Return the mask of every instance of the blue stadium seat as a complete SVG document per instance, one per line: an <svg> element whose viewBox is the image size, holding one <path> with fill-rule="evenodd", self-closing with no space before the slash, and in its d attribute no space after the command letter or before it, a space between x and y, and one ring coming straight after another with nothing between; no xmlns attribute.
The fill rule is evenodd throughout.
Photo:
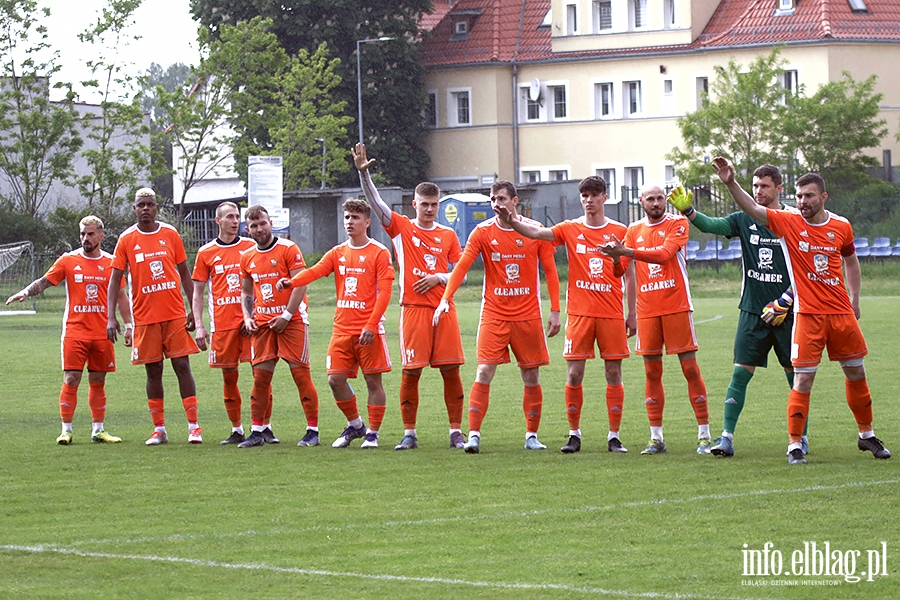
<svg viewBox="0 0 900 600"><path fill-rule="evenodd" d="M696 262L711 261L715 259L715 250L705 249L697 251L696 255L694 259Z"/></svg>
<svg viewBox="0 0 900 600"><path fill-rule="evenodd" d="M730 250L735 250L740 251L741 247L741 243L739 239L732 239L729 243L728 247L726 247Z"/></svg>
<svg viewBox="0 0 900 600"><path fill-rule="evenodd" d="M700 242L695 240L688 240L687 245L686 243L686 248L688 252L697 252L701 247ZM900 240L898 240L898 244L900 244Z"/></svg>
<svg viewBox="0 0 900 600"><path fill-rule="evenodd" d="M725 249L724 249L719 252L719 259L727 261L734 260L741 258L741 253L740 246L736 249L730 247Z"/></svg>
<svg viewBox="0 0 900 600"><path fill-rule="evenodd" d="M889 257L892 255L892 246L873 246L870 250L870 256L882 258Z"/></svg>
<svg viewBox="0 0 900 600"><path fill-rule="evenodd" d="M892 251L891 253L893 257L900 257L900 245L896 245L898 246L893 246L891 250Z"/></svg>
<svg viewBox="0 0 900 600"><path fill-rule="evenodd" d="M857 256L861 258L870 256L871 248L867 245L865 246L860 246L856 247L856 252Z"/></svg>
<svg viewBox="0 0 900 600"><path fill-rule="evenodd" d="M862 238L855 238L853 242L854 245L857 249L861 247L868 247L869 245L868 239L864 237L860 237Z"/></svg>
<svg viewBox="0 0 900 600"><path fill-rule="evenodd" d="M878 237L873 240L872 247L891 247L891 242L890 238L886 237Z"/></svg>
<svg viewBox="0 0 900 600"><path fill-rule="evenodd" d="M716 249L723 249L723 244L721 240L708 240L705 249L711 251L715 252Z"/></svg>

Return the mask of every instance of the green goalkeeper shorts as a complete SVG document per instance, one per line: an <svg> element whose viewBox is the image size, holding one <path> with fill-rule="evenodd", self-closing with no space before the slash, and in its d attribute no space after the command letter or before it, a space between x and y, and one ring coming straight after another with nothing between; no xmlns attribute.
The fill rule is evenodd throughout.
<svg viewBox="0 0 900 600"><path fill-rule="evenodd" d="M779 363L785 368L791 368L791 350L793 319L793 314L789 313L783 324L777 327L767 324L757 315L741 310L737 327L734 346L734 364L766 368L770 350L774 347Z"/></svg>

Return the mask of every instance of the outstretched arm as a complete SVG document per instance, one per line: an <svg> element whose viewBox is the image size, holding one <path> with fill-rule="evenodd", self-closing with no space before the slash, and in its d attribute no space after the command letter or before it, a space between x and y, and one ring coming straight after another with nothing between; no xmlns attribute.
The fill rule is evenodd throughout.
<svg viewBox="0 0 900 600"><path fill-rule="evenodd" d="M725 184L734 200L741 210L758 221L768 226L768 214L766 208L756 203L752 197L744 190L738 184L735 179L735 173L733 167L728 160L721 156L713 159L713 164L721 181Z"/></svg>
<svg viewBox="0 0 900 600"><path fill-rule="evenodd" d="M15 294L9 297L6 301L6 305L8 305L15 301L23 302L26 297L34 296L42 292L46 289L55 285L45 277L41 277L30 284Z"/></svg>
<svg viewBox="0 0 900 600"><path fill-rule="evenodd" d="M509 227L528 238L553 242L554 238L553 231L549 228L543 227L533 223L526 222L509 211L506 207L498 206L493 210L505 227Z"/></svg>
<svg viewBox="0 0 900 600"><path fill-rule="evenodd" d="M392 212L380 196L377 189L372 180L369 171L369 167L375 163L375 159L367 159L366 150L365 145L357 143L355 148L351 148L351 152L355 165L359 172L360 183L365 195L377 217L385 228L391 225L392 218Z"/></svg>

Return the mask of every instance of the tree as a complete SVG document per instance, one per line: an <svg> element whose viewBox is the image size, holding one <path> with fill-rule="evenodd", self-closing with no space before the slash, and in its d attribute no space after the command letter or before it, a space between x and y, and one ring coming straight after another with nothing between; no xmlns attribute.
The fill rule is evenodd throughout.
<svg viewBox="0 0 900 600"><path fill-rule="evenodd" d="M827 83L819 88L814 95L807 97L802 94L789 98L784 114L774 124L776 134L783 140L785 155L798 158L798 172L818 172L837 187L851 188L867 182L866 168L879 166L878 159L863 153L864 149L876 147L887 133L886 120L879 118L879 105L884 95L873 92L878 78L874 75L861 82L856 82L847 71L841 80Z"/></svg>
<svg viewBox="0 0 900 600"><path fill-rule="evenodd" d="M170 94L195 79L192 68L182 63L174 63L165 69L157 63L152 63L139 79L141 87L141 109L150 116L151 147L151 175L153 179L153 187L159 198L172 198L174 193L172 175L174 169L172 149L172 140L163 133L168 124L166 111L159 103L157 92L158 87Z"/></svg>
<svg viewBox="0 0 900 600"><path fill-rule="evenodd" d="M122 47L129 45L129 36L126 32L134 23L134 11L141 5L141 0L109 0L109 4L102 9L101 15L93 25L78 35L79 41L97 46L94 53L96 57L85 62L96 78L82 83L87 88L95 87L101 96L98 112L84 115L86 146L82 154L91 172L77 179L78 188L90 207L95 207L101 216L108 217L120 211L121 206L130 200L130 195L137 183L147 177L150 163L150 150L143 140L150 132L149 126L145 121L139 93L135 93L136 79L128 73L127 66L116 59Z"/></svg>
<svg viewBox="0 0 900 600"><path fill-rule="evenodd" d="M191 0L193 15L215 36L219 36L226 25L247 21L256 16L269 17L273 23L272 30L287 53L295 57L302 48L312 53L324 42L332 56L342 59L339 74L342 80L332 94L335 102L345 102L344 114L355 118L357 109L356 78L356 40L391 37L395 40L362 45L361 59L363 84L362 97L365 140L372 155L391 157L383 163L383 174L389 182L410 187L423 180L429 161L425 146L426 129L421 114L427 102L424 80L425 70L418 53L419 23L422 15L432 8L431 0L332 0L328 2L310 2L306 0L286 0L278 3L250 2L243 0ZM337 143L347 149L357 140L352 133ZM351 170L342 180L342 184L357 185L355 175Z"/></svg>
<svg viewBox="0 0 900 600"><path fill-rule="evenodd" d="M50 78L59 71L58 52L50 50L46 28L37 23L37 17L49 15L49 9L39 9L35 0L0 0L0 136L0 174L5 181L3 196L8 198L18 210L33 217L38 215L55 182L70 182L73 174L73 159L83 143L76 128L77 115L73 106L75 95L67 84L57 84L52 87L63 94L62 101L50 101ZM45 60L38 57L50 55Z"/></svg>
<svg viewBox="0 0 900 600"><path fill-rule="evenodd" d="M785 109L784 104L785 90L778 80L784 63L777 48L768 55L757 57L746 69L732 59L725 67L714 66L715 77L708 94L703 94L700 109L678 120L684 144L683 148L676 147L666 156L676 164L680 180L686 184L692 185L709 182L713 169L704 159L708 156L722 155L730 159L735 167L736 178L745 189L749 188L755 168L764 163L780 164L779 144L772 123L781 117Z"/></svg>

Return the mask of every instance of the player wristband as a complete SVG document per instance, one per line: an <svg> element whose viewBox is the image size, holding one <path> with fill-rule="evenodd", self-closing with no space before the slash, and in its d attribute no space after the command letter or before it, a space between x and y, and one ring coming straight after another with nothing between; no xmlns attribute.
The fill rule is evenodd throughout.
<svg viewBox="0 0 900 600"><path fill-rule="evenodd" d="M692 205L680 213L684 216L688 218L696 212L695 208Z"/></svg>
<svg viewBox="0 0 900 600"><path fill-rule="evenodd" d="M436 273L436 275L442 285L446 286L449 280L449 275L445 273Z"/></svg>
<svg viewBox="0 0 900 600"><path fill-rule="evenodd" d="M125 330L133 330L134 328L134 324L132 323L124 323L124 326Z"/></svg>
<svg viewBox="0 0 900 600"><path fill-rule="evenodd" d="M293 315L294 314L290 312L286 310L284 310L281 316L284 320L289 321L292 319Z"/></svg>

